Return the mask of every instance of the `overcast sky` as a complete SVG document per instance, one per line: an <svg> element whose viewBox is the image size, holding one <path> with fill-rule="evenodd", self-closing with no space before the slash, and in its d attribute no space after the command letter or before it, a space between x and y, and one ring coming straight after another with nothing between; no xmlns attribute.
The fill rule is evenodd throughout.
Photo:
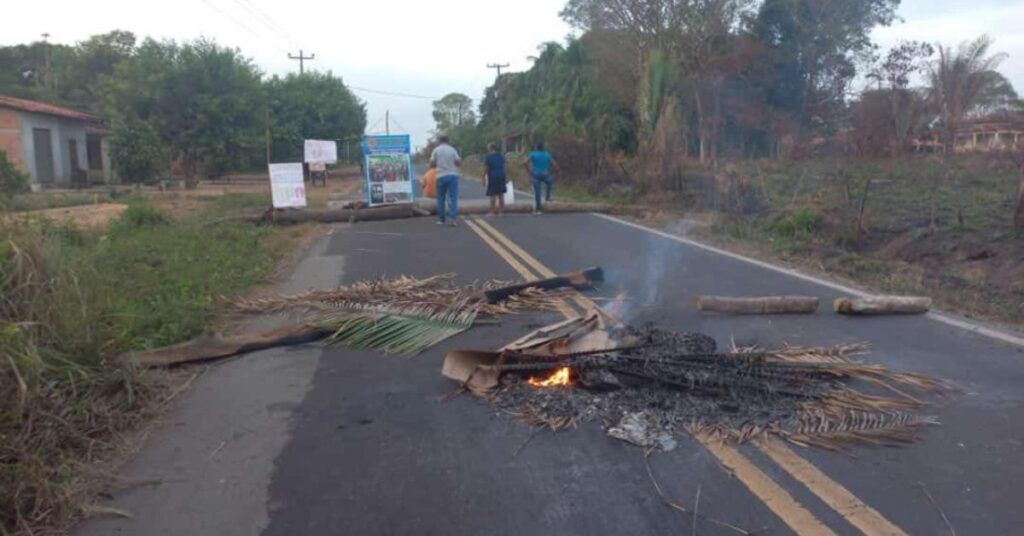
<svg viewBox="0 0 1024 536"><path fill-rule="evenodd" d="M490 62L510 62L512 71L529 68L528 59L544 41L563 40L571 29L557 16L565 0L517 0L513 2L486 0L408 0L370 1L306 0L302 2L274 0L186 0L164 1L63 0L4 2L4 18L7 22L0 36L0 45L35 41L45 31L53 42L72 44L93 34L124 28L142 36L183 40L206 35L223 44L239 48L267 74L281 74L298 70L298 62L287 60L287 52L298 54L299 49L317 56L306 68L333 71L352 87L422 96L427 98L396 97L356 89L356 93L367 102L370 133L384 130L384 114L390 109L392 132L406 131L413 135L414 144L423 144L433 126L430 101L452 91L463 92L478 100L495 73L485 66ZM886 46L905 38L952 44L987 32L996 39L996 49L1011 54L1002 69L1019 90L1024 90L1024 0L904 0L899 12L905 22L875 31L876 41Z"/></svg>

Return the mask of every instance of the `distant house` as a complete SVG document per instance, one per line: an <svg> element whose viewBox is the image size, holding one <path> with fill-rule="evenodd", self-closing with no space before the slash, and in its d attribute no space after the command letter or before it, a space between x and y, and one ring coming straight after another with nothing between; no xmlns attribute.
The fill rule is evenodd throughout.
<svg viewBox="0 0 1024 536"><path fill-rule="evenodd" d="M113 177L108 155L106 139L110 132L98 116L50 104L0 95L0 150L5 151L13 163L29 175L32 183L38 187L72 187L98 183L110 183Z"/></svg>
<svg viewBox="0 0 1024 536"><path fill-rule="evenodd" d="M956 152L981 152L996 151L1016 148L1024 148L1024 114L1002 114L980 118L965 120L957 129L955 135L954 148ZM942 142L941 133L935 132L920 138L914 142L915 150L919 152L943 152L944 146Z"/></svg>
<svg viewBox="0 0 1024 536"><path fill-rule="evenodd" d="M1021 146L1024 142L1024 114L1004 114L1006 115L993 116L965 121L956 133L955 144L956 151L964 152L1002 150Z"/></svg>

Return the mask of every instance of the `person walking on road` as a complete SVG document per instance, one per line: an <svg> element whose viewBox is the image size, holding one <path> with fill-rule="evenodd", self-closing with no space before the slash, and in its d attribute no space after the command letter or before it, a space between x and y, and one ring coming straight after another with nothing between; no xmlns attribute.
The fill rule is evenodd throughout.
<svg viewBox="0 0 1024 536"><path fill-rule="evenodd" d="M542 142L539 142L523 162L525 168L532 178L535 201L534 214L540 214L542 209L541 194L541 188L542 184L546 185L546 191L545 200L551 202L551 194L553 185L551 173L560 171L559 166L550 153L545 150Z"/></svg>
<svg viewBox="0 0 1024 536"><path fill-rule="evenodd" d="M484 183L486 187L486 194L489 198L489 216L502 215L505 207L504 198L507 189L506 184L505 161L505 157L500 153L496 144L490 143L488 146L489 153L485 159L485 170Z"/></svg>
<svg viewBox="0 0 1024 536"><path fill-rule="evenodd" d="M448 137L443 135L439 137L439 144L432 152L430 158L430 167L437 170L437 178L436 183L438 224L442 225L446 222L445 199L449 199L448 204L447 223L452 227L456 226L458 211L459 181L459 167L461 163L461 159L458 153L449 143Z"/></svg>

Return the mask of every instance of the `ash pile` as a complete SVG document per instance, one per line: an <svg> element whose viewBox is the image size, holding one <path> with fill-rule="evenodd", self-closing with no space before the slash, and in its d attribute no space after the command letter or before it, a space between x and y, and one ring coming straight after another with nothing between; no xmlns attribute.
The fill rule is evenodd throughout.
<svg viewBox="0 0 1024 536"><path fill-rule="evenodd" d="M866 344L828 347L738 348L718 349L713 338L702 334L669 331L650 325L639 328L622 325L612 316L595 308L589 314L542 328L496 351L452 351L446 357L443 373L497 408L532 425L560 429L590 422L600 423L610 436L648 448L671 450L682 432L738 443L770 434L797 443L841 451L849 443L890 444L915 441L922 426L937 424L936 418L921 414L923 393L951 389L950 384L923 374L896 371L861 360L869 354Z"/></svg>

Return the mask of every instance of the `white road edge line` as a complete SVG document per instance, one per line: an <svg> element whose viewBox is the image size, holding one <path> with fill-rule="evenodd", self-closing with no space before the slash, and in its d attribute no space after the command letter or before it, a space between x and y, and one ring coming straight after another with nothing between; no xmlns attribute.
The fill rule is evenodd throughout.
<svg viewBox="0 0 1024 536"><path fill-rule="evenodd" d="M700 249L750 264L812 283L859 297L871 297L872 293L861 290L832 281L802 273L796 270L780 266L725 250L673 234L655 229L605 214L591 213L595 216L630 227L641 230ZM981 325L940 312L930 312L925 315L930 319L980 335L1016 346L1024 348L1024 337L1016 335Z"/></svg>

